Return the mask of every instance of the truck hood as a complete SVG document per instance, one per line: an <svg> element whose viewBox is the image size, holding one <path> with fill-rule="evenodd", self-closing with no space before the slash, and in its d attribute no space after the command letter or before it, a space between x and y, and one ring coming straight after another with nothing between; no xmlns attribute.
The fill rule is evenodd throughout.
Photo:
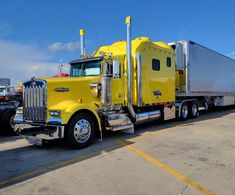
<svg viewBox="0 0 235 195"><path fill-rule="evenodd" d="M62 78L43 78L47 83L47 105L49 110L58 109L65 106L66 102L70 102L85 104L89 105L94 103L99 104L99 99L92 96L90 85L92 83L99 83L100 81L100 77L98 76L91 76L89 77L84 77L74 78L70 77Z"/></svg>

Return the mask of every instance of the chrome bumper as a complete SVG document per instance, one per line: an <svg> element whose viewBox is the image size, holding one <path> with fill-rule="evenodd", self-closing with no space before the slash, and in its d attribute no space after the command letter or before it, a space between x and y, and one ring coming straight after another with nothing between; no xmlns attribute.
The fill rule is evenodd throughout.
<svg viewBox="0 0 235 195"><path fill-rule="evenodd" d="M24 121L22 116L15 116L14 121L13 121L15 125L15 132L20 135L27 139L31 144L33 139L35 143L32 144L41 145L37 143L43 142L41 141L43 140L49 140L60 139L64 138L64 126L59 122L63 120L50 121L52 121L52 123L42 124L36 123L29 121Z"/></svg>

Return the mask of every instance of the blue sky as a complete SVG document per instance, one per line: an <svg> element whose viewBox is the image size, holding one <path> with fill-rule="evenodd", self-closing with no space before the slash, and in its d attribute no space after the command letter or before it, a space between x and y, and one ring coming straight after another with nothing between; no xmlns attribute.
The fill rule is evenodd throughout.
<svg viewBox="0 0 235 195"><path fill-rule="evenodd" d="M49 0L0 0L0 77L11 77L13 81L24 80L32 76L51 75L56 73L58 61L62 58L65 64L72 59L79 57L79 29L83 27L86 31L86 45L87 53L90 54L101 45L106 45L118 40L124 40L126 30L124 22L126 16L131 15L133 20L133 38L140 36L149 36L152 40L170 42L182 39L189 39L199 43L231 57L235 58L235 1L229 0L218 1L206 0L189 1L184 0L172 1L149 0L141 1L137 0L101 1L59 0L55 1Z"/></svg>

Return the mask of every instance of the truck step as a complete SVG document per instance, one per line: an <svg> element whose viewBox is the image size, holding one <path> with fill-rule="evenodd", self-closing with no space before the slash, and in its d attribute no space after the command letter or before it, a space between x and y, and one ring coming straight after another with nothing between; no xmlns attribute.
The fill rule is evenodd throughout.
<svg viewBox="0 0 235 195"><path fill-rule="evenodd" d="M114 113L116 114L112 114L106 115L106 117L107 121L110 127L110 130L113 131L119 131L121 130L127 133L134 133L134 126L130 119L129 118L129 117L124 114Z"/></svg>

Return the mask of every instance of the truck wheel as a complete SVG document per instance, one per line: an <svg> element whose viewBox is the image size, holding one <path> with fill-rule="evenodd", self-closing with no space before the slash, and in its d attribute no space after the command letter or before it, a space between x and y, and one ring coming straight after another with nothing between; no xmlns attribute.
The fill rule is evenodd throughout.
<svg viewBox="0 0 235 195"><path fill-rule="evenodd" d="M66 131L66 141L72 148L77 149L83 148L91 144L95 139L95 122L91 116L89 114L85 113L80 113L73 117L72 119L68 125Z"/></svg>
<svg viewBox="0 0 235 195"><path fill-rule="evenodd" d="M15 131L14 130L14 126L13 121L15 114L15 110L13 109L7 109L7 111L6 109L2 115L0 122L1 126L3 127L2 129L3 133L7 134L8 135L16 135Z"/></svg>
<svg viewBox="0 0 235 195"><path fill-rule="evenodd" d="M197 118L199 116L199 112L197 103L194 101L193 101L190 107L190 118Z"/></svg>
<svg viewBox="0 0 235 195"><path fill-rule="evenodd" d="M185 102L184 102L181 107L181 112L180 119L183 120L187 120L189 115L189 108L187 103Z"/></svg>

